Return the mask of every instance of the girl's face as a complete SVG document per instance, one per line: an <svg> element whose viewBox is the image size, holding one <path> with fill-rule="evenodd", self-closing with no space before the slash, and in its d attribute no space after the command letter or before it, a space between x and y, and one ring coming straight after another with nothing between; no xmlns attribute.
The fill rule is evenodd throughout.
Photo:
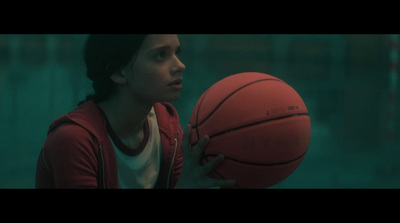
<svg viewBox="0 0 400 223"><path fill-rule="evenodd" d="M180 48L180 43L177 35L148 35L145 39L138 53L134 63L129 65L122 71L126 75L127 84L133 96L139 100L146 103L167 102L175 100L179 98L182 87L182 73L185 69L185 65L179 60Z"/></svg>

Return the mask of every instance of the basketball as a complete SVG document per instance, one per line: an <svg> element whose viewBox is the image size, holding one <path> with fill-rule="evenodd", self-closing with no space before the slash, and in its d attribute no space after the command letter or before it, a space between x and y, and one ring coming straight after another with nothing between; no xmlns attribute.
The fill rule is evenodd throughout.
<svg viewBox="0 0 400 223"><path fill-rule="evenodd" d="M190 137L192 148L195 148L196 144L204 135L208 135L210 139L208 144L204 151L202 165L221 154L225 157L223 163L214 169L209 175L214 178L233 179L237 182L234 188L266 188L274 185L282 181L295 171L305 157L309 145L311 134L311 124L306 106L299 94L285 82L271 75L254 72L247 72L229 76L217 82L205 91L195 105L190 117L190 123L192 130Z"/></svg>

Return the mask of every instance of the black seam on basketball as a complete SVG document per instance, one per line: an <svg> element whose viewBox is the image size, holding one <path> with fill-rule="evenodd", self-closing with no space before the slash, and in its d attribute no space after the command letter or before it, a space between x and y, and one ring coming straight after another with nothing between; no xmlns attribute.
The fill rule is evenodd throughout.
<svg viewBox="0 0 400 223"><path fill-rule="evenodd" d="M219 172L214 169L215 170L212 170L213 173L217 175L222 179L226 179L226 178L222 176ZM245 187L241 186L236 183L236 184L233 186L238 188L241 189L248 189Z"/></svg>
<svg viewBox="0 0 400 223"><path fill-rule="evenodd" d="M270 164L260 164L249 162L242 161L238 160L228 157L224 156L224 159L229 159L236 162L252 165L261 166L271 166L282 165L290 163L300 159L306 155L306 152L300 156L292 160L285 162ZM218 155L211 154L207 155L203 154L202 156L207 162L211 161L207 158L210 157L215 157ZM225 177L221 175L218 171L214 169L212 172L217 175L222 179L226 179ZM233 186L244 189L249 188L240 185L237 183Z"/></svg>
<svg viewBox="0 0 400 223"><path fill-rule="evenodd" d="M309 116L309 114L307 113L297 113L299 114L294 114L280 117L269 119L264 120L249 124L233 128L226 130L223 131L209 136L210 139L217 136L222 135L228 132L236 130L243 128L249 127L254 125L258 125L259 124L268 122L282 119L287 118L293 117L296 116ZM197 141L191 144L191 148L192 147L198 144L199 138Z"/></svg>
<svg viewBox="0 0 400 223"><path fill-rule="evenodd" d="M199 125L198 122L199 111L204 99L207 94L209 90L210 89L207 89L202 98L198 107L196 115L196 121L195 126L194 126L196 130L197 140L198 142L200 139L198 128Z"/></svg>
<svg viewBox="0 0 400 223"><path fill-rule="evenodd" d="M277 163L264 164L249 162L239 160L228 157L224 155L224 159L226 159L241 163L246 164L258 166L270 166L283 165L291 163L296 161L300 159L306 155L306 152L305 152L298 157L294 159L288 161ZM216 154L206 154L208 155L204 155L204 160L205 158L207 162L211 160L207 159L210 157L215 157L218 155Z"/></svg>
<svg viewBox="0 0 400 223"><path fill-rule="evenodd" d="M222 132L217 133L210 136L209 137L210 139L216 136L218 136L226 133L232 131L237 130L242 128L246 128L254 125L258 125L259 124L268 122L282 119L287 118L293 117L296 116L308 116L308 113L297 113L299 114L294 114L280 117L269 119L264 120L260 121L245 125L237 127L222 131Z"/></svg>
<svg viewBox="0 0 400 223"><path fill-rule="evenodd" d="M278 79L260 79L262 80L258 80L248 83L237 89L224 98L212 111L206 118L199 123L198 122L198 118L199 110L203 101L205 97L203 97L203 98L199 105L197 113L196 122L196 128L200 125L204 123L209 117L211 117L214 112L229 98L234 94L239 91L255 83L257 83L263 81L276 81L284 83L286 83Z"/></svg>

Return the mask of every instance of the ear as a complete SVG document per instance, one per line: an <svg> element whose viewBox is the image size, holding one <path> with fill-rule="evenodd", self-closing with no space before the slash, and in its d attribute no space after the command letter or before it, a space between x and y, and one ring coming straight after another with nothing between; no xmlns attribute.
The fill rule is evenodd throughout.
<svg viewBox="0 0 400 223"><path fill-rule="evenodd" d="M112 74L110 78L117 84L123 84L127 83L127 79L125 75L122 71L118 72L117 72L113 74Z"/></svg>

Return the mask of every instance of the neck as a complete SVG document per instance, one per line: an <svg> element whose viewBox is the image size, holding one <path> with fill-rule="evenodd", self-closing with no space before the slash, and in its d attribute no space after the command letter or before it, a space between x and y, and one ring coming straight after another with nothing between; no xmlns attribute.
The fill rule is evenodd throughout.
<svg viewBox="0 0 400 223"><path fill-rule="evenodd" d="M98 106L103 110L107 117L110 123L113 130L117 135L120 139L126 139L134 137L142 133L145 120L152 107L152 104L145 104L138 101L132 100L132 98L122 97L115 97L115 96L99 103Z"/></svg>

